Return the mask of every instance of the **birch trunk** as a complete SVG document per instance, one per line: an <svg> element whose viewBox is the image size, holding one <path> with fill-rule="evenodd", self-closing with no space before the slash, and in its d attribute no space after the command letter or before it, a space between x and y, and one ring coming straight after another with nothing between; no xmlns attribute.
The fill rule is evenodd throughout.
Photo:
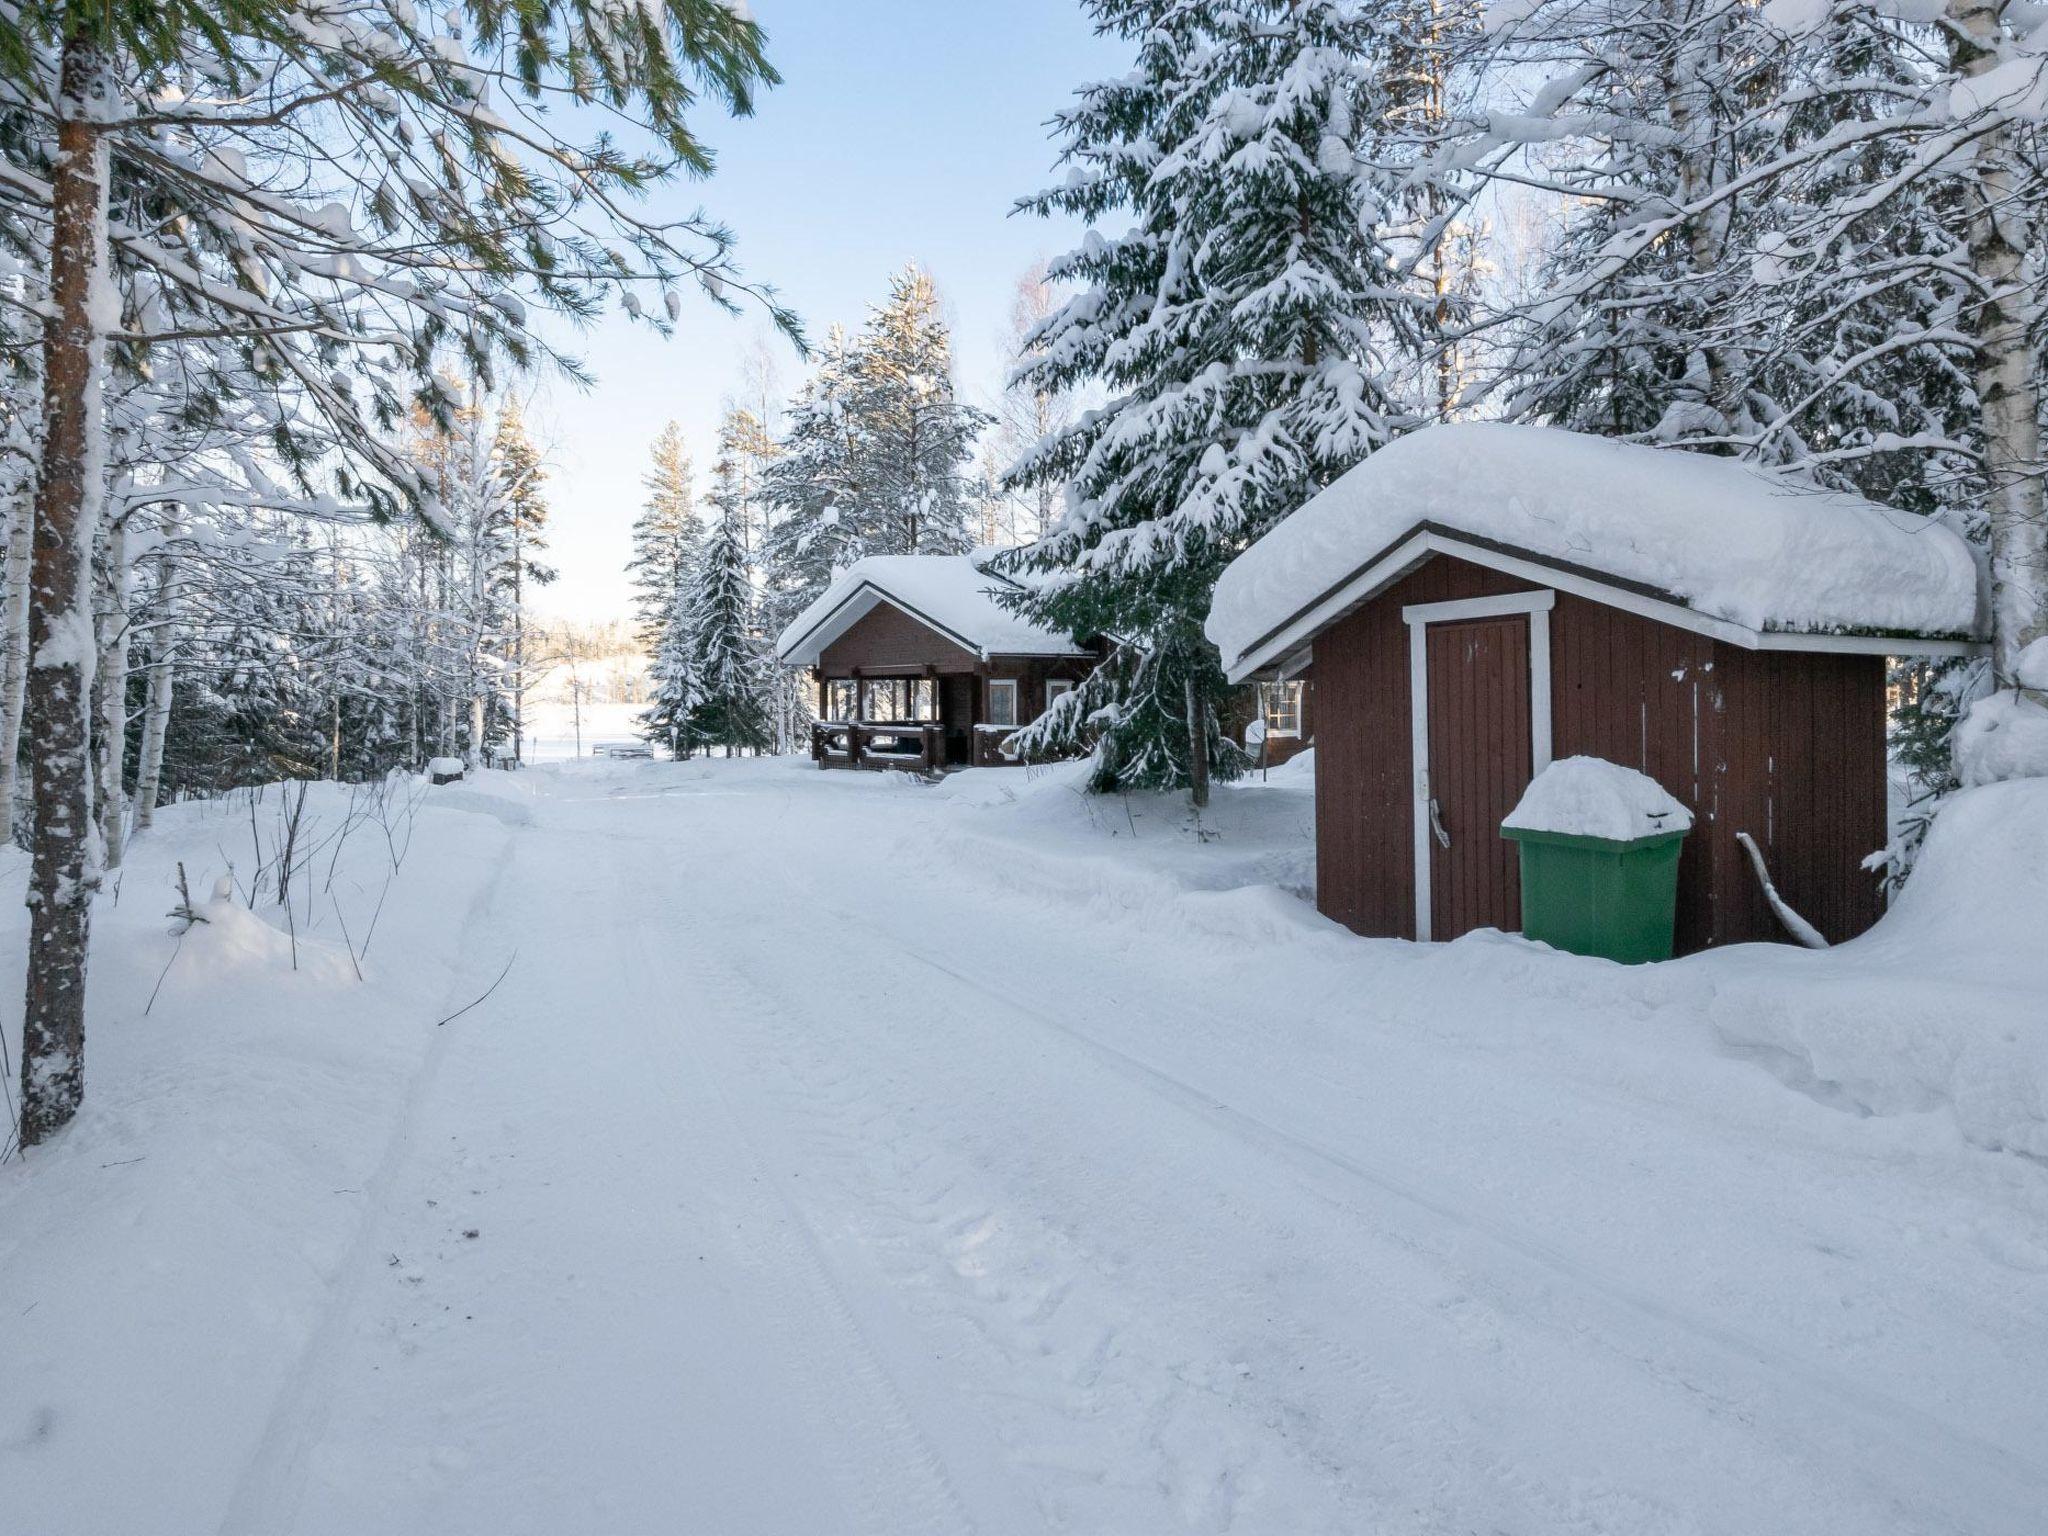
<svg viewBox="0 0 2048 1536"><path fill-rule="evenodd" d="M2009 681L2019 650L2048 631L2048 500L2044 500L2040 434L2040 383L2029 341L2031 314L2025 268L2028 250L2038 237L2023 190L2018 146L2008 125L1976 139L1964 192L1969 201L1968 258L1983 296L1976 318L1974 382L1981 406L1984 462L1987 481L1993 662L1998 678ZM1956 67L1965 80L1975 80L1998 67L2004 0L1950 0L1948 12Z"/></svg>
<svg viewBox="0 0 2048 1536"><path fill-rule="evenodd" d="M162 763L174 696L174 662L180 606L179 585L182 578L181 563L176 555L169 555L164 563L161 586L164 606L162 621L153 643L147 679L143 732L139 748L132 829L137 833L149 830L160 794Z"/></svg>
<svg viewBox="0 0 2048 1536"><path fill-rule="evenodd" d="M129 569L126 519L111 523L105 545L99 621L99 650L94 682L98 724L97 758L99 823L106 870L119 868L123 856L127 815L125 767L126 735L126 700L131 636L128 611Z"/></svg>
<svg viewBox="0 0 2048 1536"><path fill-rule="evenodd" d="M92 42L76 34L65 39L61 61L56 152L52 169L50 307L44 333L44 440L36 504L30 601L31 664L27 684L27 718L34 778L28 967L21 1049L21 1143L40 1144L74 1118L83 1096L86 986L91 903L98 878L92 859L91 673L95 662L90 597L91 556L103 492L104 455L102 294L108 284L106 236L107 155L93 113L105 86L107 60Z"/></svg>
<svg viewBox="0 0 2048 1536"><path fill-rule="evenodd" d="M34 515L34 490L29 485L13 509L8 534L4 615L4 651L0 651L0 842L12 840L28 655L28 623Z"/></svg>

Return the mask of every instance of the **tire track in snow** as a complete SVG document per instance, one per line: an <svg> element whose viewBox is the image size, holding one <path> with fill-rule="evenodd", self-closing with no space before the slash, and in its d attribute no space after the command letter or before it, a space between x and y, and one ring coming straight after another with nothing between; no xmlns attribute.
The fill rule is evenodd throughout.
<svg viewBox="0 0 2048 1536"><path fill-rule="evenodd" d="M307 1481L309 1458L326 1428L336 1379L353 1341L368 1277L375 1272L388 1203L414 1151L423 1111L454 1035L435 1026L407 1087L406 1095L376 1167L362 1186L361 1215L354 1240L331 1280L317 1320L298 1359L280 1387L263 1433L242 1472L219 1527L220 1536L273 1536L289 1527ZM460 959L442 1000L441 1014L461 1004L496 973L502 958L476 950L472 942L497 902L522 845L517 827L510 822L489 875L480 885L460 925L456 951Z"/></svg>
<svg viewBox="0 0 2048 1536"><path fill-rule="evenodd" d="M650 1030L669 1042L674 1066L708 1084L730 1129L731 1144L740 1150L781 1219L750 1228L758 1281L773 1297L776 1319L797 1324L799 1375L825 1460L869 1536L959 1536L980 1528L955 1487L948 1465L869 1335L825 1246L786 1187L790 1180L765 1155L732 1099L730 1070L714 1070L698 1034L679 1021L674 1030ZM759 1012L761 997L702 948L690 956L687 979L699 1020L735 1023ZM635 925L636 945L646 974L678 969L670 951L656 952L645 923ZM636 889L655 892L672 873L645 843L634 843L645 876ZM668 899L669 935L689 934L693 916L683 903ZM991 1528L1005 1534L1015 1528L1006 1522Z"/></svg>
<svg viewBox="0 0 2048 1536"><path fill-rule="evenodd" d="M1309 1458L1299 1440L1232 1402L1240 1386L1228 1361L1194 1362L1161 1344L1083 1252L1048 1252L1056 1235L1001 1216L1001 1202L973 1192L971 1178L936 1152L918 1156L916 1122L867 1093L841 1093L860 1073L824 1056L828 1038L858 1056L862 1043L833 1029L836 1013L819 1014L815 997L774 983L775 957L757 953L740 985L778 1000L747 1015L774 1035L771 1059L733 1077L773 1084L788 1124L808 1127L821 1162L856 1165L841 1182L848 1209L889 1213L866 1245L897 1260L889 1278L907 1303L970 1329L993 1358L977 1394L1022 1404L1037 1424L1006 1435L1013 1463L1032 1476L1050 1524L1114 1530L1156 1529L1164 1508L1181 1530L1232 1530L1247 1496L1258 1509L1254 1529L1348 1532L1404 1503L1416 1487L1496 1491L1479 1499L1500 1508L1552 1508L1552 1530L1584 1529L1534 1481L1487 1467L1455 1428L1353 1354L1343 1363L1376 1448L1403 1447L1400 1493L1382 1488L1361 1502L1348 1484L1356 1468ZM1236 1315L1260 1316L1263 1297L1246 1297ZM1022 1281L1013 1273L1020 1261L1030 1272L1049 1267L1051 1276ZM767 935L770 924L740 921L734 931ZM879 1123L894 1133L877 1139L867 1128ZM1117 1510L1104 1522L1104 1500Z"/></svg>
<svg viewBox="0 0 2048 1536"><path fill-rule="evenodd" d="M1611 1307L1685 1334L1760 1375L1795 1381L1828 1398L1885 1438L1896 1458L1926 1466L1930 1442L1944 1445L1976 1475L1999 1486L2013 1530L2026 1530L2048 1504L2048 1468L1875 1388L1867 1386L1822 1363L1800 1358L1727 1324L1693 1315L1608 1275L1507 1221L1468 1210L1401 1177L1255 1117L1153 1064L1036 1009L856 914L835 908L832 921L887 943L907 958L984 998L1001 1013L1072 1042L1108 1069L1197 1120L1289 1166L1306 1188L1354 1217L1358 1209L1320 1185L1331 1174L1353 1189L1396 1199L1446 1228L1468 1233L1609 1303ZM1676 1380L1688 1392L1701 1393L1700 1385L1659 1366L1657 1348L1621 1351L1660 1378ZM1952 1465L1929 1466L1925 1482L1933 1487L1956 1474ZM1603 1341L1620 1349L1612 1334Z"/></svg>

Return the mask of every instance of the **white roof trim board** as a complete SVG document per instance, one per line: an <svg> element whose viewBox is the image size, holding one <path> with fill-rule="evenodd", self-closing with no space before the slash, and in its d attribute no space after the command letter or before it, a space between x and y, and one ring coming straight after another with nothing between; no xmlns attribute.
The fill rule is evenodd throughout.
<svg viewBox="0 0 2048 1536"><path fill-rule="evenodd" d="M1982 629L1979 564L1965 540L1941 523L1728 460L1538 427L1500 424L1458 424L1425 429L1396 441L1333 483L1234 562L1220 580L1207 628L1234 680L1295 661L1318 633L1433 555L1448 555L1748 648L1898 654L1960 654L1976 649Z"/></svg>
<svg viewBox="0 0 2048 1536"><path fill-rule="evenodd" d="M983 569L972 556L871 556L856 562L783 631L777 642L777 658L787 666L816 666L824 650L884 602L984 661L1000 656L1079 657L1089 654L1070 639L1041 628L1002 607L992 595L996 589L1016 585L1004 577Z"/></svg>

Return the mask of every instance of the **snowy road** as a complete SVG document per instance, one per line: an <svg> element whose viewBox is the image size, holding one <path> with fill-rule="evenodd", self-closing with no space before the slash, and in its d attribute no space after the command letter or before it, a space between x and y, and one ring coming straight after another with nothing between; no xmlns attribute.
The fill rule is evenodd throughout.
<svg viewBox="0 0 2048 1536"><path fill-rule="evenodd" d="M368 1185L362 1218L225 1505L227 1536L1096 1532L2038 1533L2048 1522L2044 1315L2038 1168L1991 1158L1959 1186L1952 1150L1879 1136L1741 1063L1701 1060L1676 1081L1649 1042L1526 970L1519 995L1419 951L1334 937L1275 891L1161 898L1129 870L961 832L966 810L930 791L773 764L709 764L525 774L493 877L466 919L451 1001L506 984L432 1039ZM1556 1049L1576 1029L1598 1049Z"/></svg>

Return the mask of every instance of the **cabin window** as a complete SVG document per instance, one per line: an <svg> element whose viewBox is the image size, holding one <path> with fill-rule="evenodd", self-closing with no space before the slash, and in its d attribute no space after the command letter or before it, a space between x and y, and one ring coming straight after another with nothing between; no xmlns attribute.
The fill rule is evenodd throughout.
<svg viewBox="0 0 2048 1536"><path fill-rule="evenodd" d="M856 717L859 701L859 684L852 679L834 679L829 681L827 706L829 719L836 721L851 721Z"/></svg>
<svg viewBox="0 0 2048 1536"><path fill-rule="evenodd" d="M1261 708L1268 736L1300 737L1301 733L1302 683L1294 682L1263 683L1259 685Z"/></svg>
<svg viewBox="0 0 2048 1536"><path fill-rule="evenodd" d="M936 719L935 683L930 679L916 678L870 679L864 682L864 720L881 722L927 721Z"/></svg>
<svg viewBox="0 0 2048 1536"><path fill-rule="evenodd" d="M1013 679L991 680L987 684L988 725L1014 727L1017 723L1017 682Z"/></svg>
<svg viewBox="0 0 2048 1536"><path fill-rule="evenodd" d="M1045 684L1045 708L1049 711L1060 698L1073 691L1076 685L1071 679L1048 678Z"/></svg>

